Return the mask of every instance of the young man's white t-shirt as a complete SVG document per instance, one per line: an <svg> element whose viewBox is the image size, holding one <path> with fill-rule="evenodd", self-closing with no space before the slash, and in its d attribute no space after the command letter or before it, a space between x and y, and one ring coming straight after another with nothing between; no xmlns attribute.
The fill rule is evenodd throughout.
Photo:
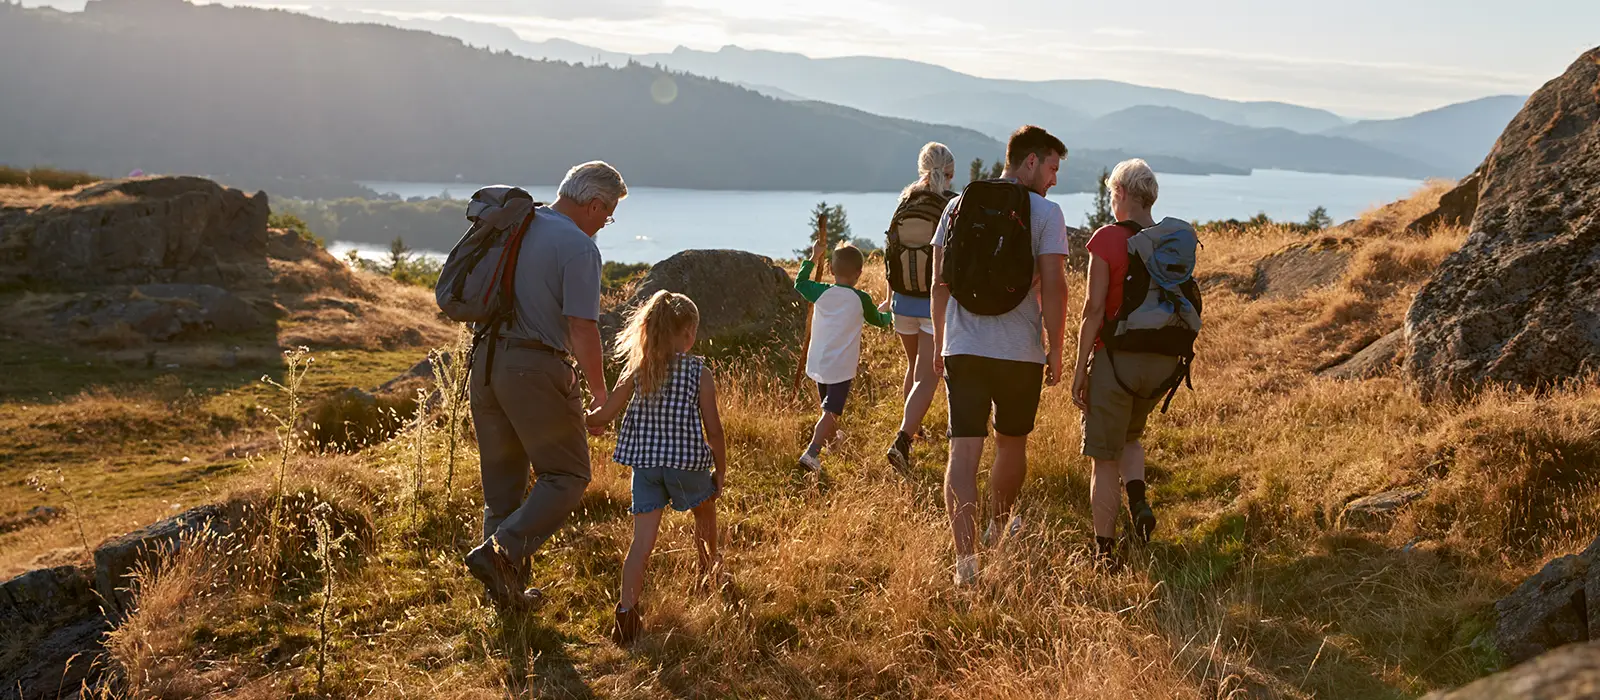
<svg viewBox="0 0 1600 700"><path fill-rule="evenodd" d="M970 313L952 298L946 308L942 354L946 356L969 355L1039 364L1044 364L1047 359L1043 335L1044 329L1040 293L1040 279L1036 267L1031 291L1015 309L1004 314L992 316ZM1030 191L1030 211L1033 252L1036 258L1043 255L1066 255L1069 251L1064 215L1059 205L1036 193ZM960 201L958 196L948 204L932 242L935 246L944 247L952 216Z"/></svg>

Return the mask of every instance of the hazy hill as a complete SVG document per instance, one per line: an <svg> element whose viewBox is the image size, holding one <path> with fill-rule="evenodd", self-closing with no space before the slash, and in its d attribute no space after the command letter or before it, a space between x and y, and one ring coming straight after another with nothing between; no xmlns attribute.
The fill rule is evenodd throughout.
<svg viewBox="0 0 1600 700"><path fill-rule="evenodd" d="M106 173L146 171L207 173L227 179L309 175L353 179L508 181L550 185L573 163L599 157L615 163L633 184L698 188L896 190L914 177L916 151L926 140L942 140L964 157L999 155L1001 144L973 131L884 118L830 105L776 100L726 83L642 67L585 67L492 53L432 34L364 24L339 24L289 12L186 4L172 0L98 0L77 14L0 7L0 162L45 163Z"/></svg>
<svg viewBox="0 0 1600 700"><path fill-rule="evenodd" d="M1400 119L1363 121L1330 130L1327 135L1347 137L1447 168L1445 175L1455 177L1468 173L1482 161L1506 126L1524 105L1527 96L1496 96L1447 106Z"/></svg>
<svg viewBox="0 0 1600 700"><path fill-rule="evenodd" d="M1089 143L1136 153L1160 153L1243 168L1265 168L1348 174L1365 174L1420 178L1434 174L1434 166L1350 139L1301 133L1279 128L1249 128L1226 123L1174 108L1142 106L1126 109L1097 119L1070 135L1074 142Z"/></svg>

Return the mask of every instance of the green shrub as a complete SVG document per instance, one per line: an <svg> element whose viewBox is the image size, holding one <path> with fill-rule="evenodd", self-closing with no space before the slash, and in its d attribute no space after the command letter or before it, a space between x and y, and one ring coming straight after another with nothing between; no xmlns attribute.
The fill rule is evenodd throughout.
<svg viewBox="0 0 1600 700"><path fill-rule="evenodd" d="M267 224L268 228L281 229L294 232L303 240L314 244L321 248L326 248L326 241L311 230L306 222L296 214L272 212L269 216Z"/></svg>
<svg viewBox="0 0 1600 700"><path fill-rule="evenodd" d="M72 171L41 167L34 167L27 170L0 165L0 185L31 187L42 187L54 190L68 190L84 185L99 182L102 178L80 171Z"/></svg>

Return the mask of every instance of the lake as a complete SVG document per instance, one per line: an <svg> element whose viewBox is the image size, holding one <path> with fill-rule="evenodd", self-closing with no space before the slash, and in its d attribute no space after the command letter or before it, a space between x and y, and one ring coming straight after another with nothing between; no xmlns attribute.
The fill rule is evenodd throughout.
<svg viewBox="0 0 1600 700"><path fill-rule="evenodd" d="M742 191L715 191L635 187L616 212L616 221L596 238L605 260L654 263L679 251L694 248L736 248L775 257L787 257L807 243L809 211L820 201L844 205L854 236L880 240L897 202L897 193L853 193ZM1161 175L1161 191L1156 213L1191 220L1244 219L1263 212L1275 220L1304 221L1312 208L1323 205L1336 223L1353 218L1366 209L1402 198L1419 187L1420 181L1394 178L1301 173L1260 169L1247 176L1213 175ZM362 182L366 187L407 198L437 196L446 191L453 198L466 198L483 185L457 183ZM1051 194L1062 207L1069 225L1081 226L1092 205L1093 193ZM379 246L338 244L331 246L338 255L352 248L376 256ZM527 188L538 199L553 201L555 186Z"/></svg>

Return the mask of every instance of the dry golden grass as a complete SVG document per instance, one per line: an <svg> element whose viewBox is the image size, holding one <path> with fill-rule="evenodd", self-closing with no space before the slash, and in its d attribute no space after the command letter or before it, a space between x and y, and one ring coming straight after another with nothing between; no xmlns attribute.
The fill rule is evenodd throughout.
<svg viewBox="0 0 1600 700"><path fill-rule="evenodd" d="M1128 569L1107 575L1088 565L1088 487L1076 412L1061 388L1046 390L1021 506L1028 526L1003 552L987 553L980 584L964 591L950 584L951 545L939 495L944 440L919 445L913 475L893 475L880 453L898 418L899 344L889 334L869 333L843 447L825 457L830 477L819 484L798 474L793 462L814 419L814 396L757 365L730 363L718 368L730 453L729 487L720 505L730 584L712 593L695 590L696 565L688 517L670 516L646 585L647 636L630 651L606 642L623 552L630 538L628 471L608 462L610 437L593 444L595 478L578 511L535 561L549 604L536 615L500 617L487 608L459 558L477 537L477 475L463 469L454 502L439 497L441 448L425 481L426 524L417 538L408 520L411 449L403 438L348 456L296 460L296 488L335 495L376 523L374 544L346 562L331 602L333 634L328 662L329 695L401 697L1008 697L1073 698L1408 697L1470 680L1496 663L1484 640L1493 601L1545 560L1599 534L1600 494L1592 468L1600 443L1600 392L1587 382L1539 399L1494 391L1466 404L1424 404L1396 377L1345 383L1319 378L1309 370L1366 338L1395 328L1414 290L1461 238L1460 230L1403 239L1400 221L1372 225L1339 283L1292 298L1252 301L1222 286L1212 288L1194 393L1184 392L1147 435L1151 491L1162 522L1155 544L1131 550ZM216 581L206 557L181 557L146 583L142 606L111 645L116 662L136 680L130 694L280 697L312 690L314 612L323 603L315 571L294 571L277 587ZM1430 489L1387 530L1340 530L1337 516L1350 499L1404 484ZM1262 256L1300 240L1283 230L1208 238L1203 265L1242 275ZM863 287L882 294L882 278L873 272ZM934 427L945 418L942 398L928 419Z"/></svg>

